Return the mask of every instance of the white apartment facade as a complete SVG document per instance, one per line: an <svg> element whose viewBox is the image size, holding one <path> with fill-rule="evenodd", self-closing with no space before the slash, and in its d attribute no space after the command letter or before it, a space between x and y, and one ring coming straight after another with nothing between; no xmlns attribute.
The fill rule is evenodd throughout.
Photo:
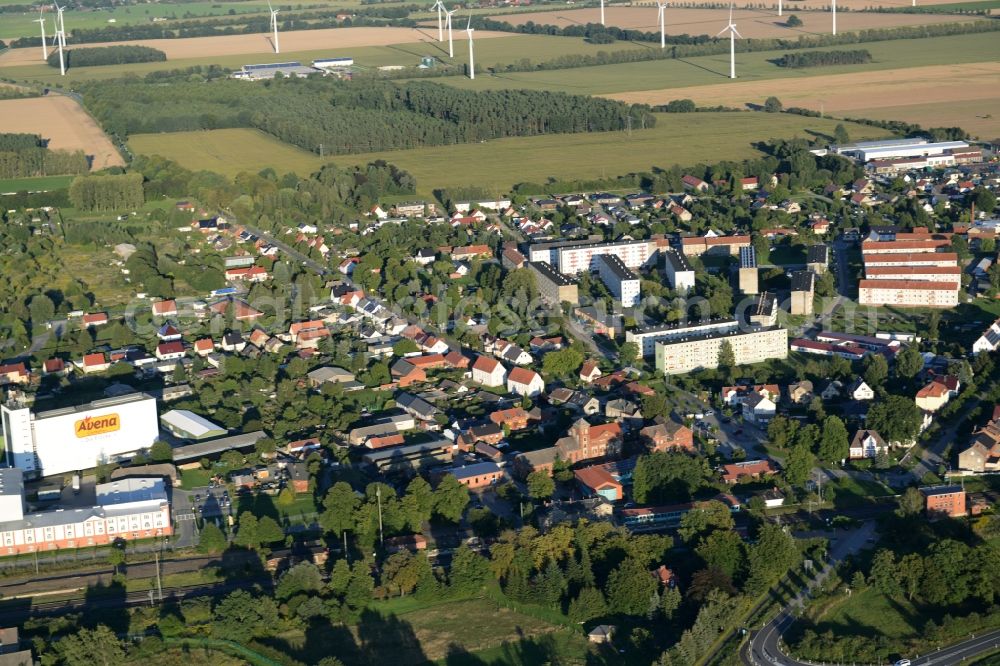
<svg viewBox="0 0 1000 666"><path fill-rule="evenodd" d="M860 305L881 306L947 308L958 306L959 283L916 280L876 280L864 279L859 282L859 301Z"/></svg>
<svg viewBox="0 0 1000 666"><path fill-rule="evenodd" d="M633 307L639 304L641 293L641 289L639 277L629 269L615 254L599 255L595 260L600 278L610 291L620 302L623 307Z"/></svg>
<svg viewBox="0 0 1000 666"><path fill-rule="evenodd" d="M740 324L734 319L719 319L707 321L647 327L626 332L626 341L636 344L643 358L653 358L655 353L655 343L711 333L724 333L738 330Z"/></svg>
<svg viewBox="0 0 1000 666"><path fill-rule="evenodd" d="M653 257L657 249L656 243L651 241L623 241L611 243L602 243L563 247L558 250L558 269L561 273L570 275L596 269L595 258L602 255L614 255L627 267L631 269L639 268L646 265Z"/></svg>
<svg viewBox="0 0 1000 666"><path fill-rule="evenodd" d="M718 367L718 358L724 342L728 342L733 352L736 365L752 364L772 359L785 359L788 353L788 335L786 329L778 327L745 331L715 332L678 339L654 342L656 370L666 375L681 374L700 369L709 369Z"/></svg>

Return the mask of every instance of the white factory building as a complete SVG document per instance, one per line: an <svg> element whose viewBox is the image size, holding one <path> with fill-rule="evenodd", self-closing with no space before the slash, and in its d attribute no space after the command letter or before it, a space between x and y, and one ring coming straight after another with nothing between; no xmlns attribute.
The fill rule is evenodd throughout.
<svg viewBox="0 0 1000 666"><path fill-rule="evenodd" d="M633 307L639 304L641 288L638 276L627 267L615 254L599 255L595 261L601 279L615 298L619 300L623 307Z"/></svg>
<svg viewBox="0 0 1000 666"><path fill-rule="evenodd" d="M26 512L24 489L24 473L19 468L0 469L0 556L78 548L110 543L120 539L128 540L169 536L172 532L169 501L163 480L159 478L136 478L124 479L96 486L96 505L77 508L63 508L31 513Z"/></svg>
<svg viewBox="0 0 1000 666"><path fill-rule="evenodd" d="M6 465L23 470L27 476L50 476L92 468L101 463L127 458L150 447L157 439L159 431L155 398L141 393L133 393L124 396L99 400L81 405L35 413L30 407L16 402L0 405Z"/></svg>
<svg viewBox="0 0 1000 666"><path fill-rule="evenodd" d="M932 142L926 138L918 137L914 138L859 142L853 144L838 146L834 149L836 153L852 157L863 162L875 160L886 160L898 158L907 158L943 155L956 151L962 152L969 148L969 144L963 141Z"/></svg>

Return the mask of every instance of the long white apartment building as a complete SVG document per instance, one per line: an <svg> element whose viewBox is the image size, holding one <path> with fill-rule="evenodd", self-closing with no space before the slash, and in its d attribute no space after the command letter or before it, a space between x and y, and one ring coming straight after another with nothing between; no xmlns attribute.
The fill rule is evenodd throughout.
<svg viewBox="0 0 1000 666"><path fill-rule="evenodd" d="M620 302L623 307L634 307L639 303L641 295L641 289L639 277L625 265L615 254L597 256L595 260L600 278L610 291Z"/></svg>
<svg viewBox="0 0 1000 666"><path fill-rule="evenodd" d="M670 340L656 341L654 345L655 351L655 366L657 371L666 375L682 374L701 369L718 368L719 356L724 344L728 342L733 352L736 365L754 364L773 359L783 359L787 357L789 345L787 330L778 326L745 330L713 331Z"/></svg>
<svg viewBox="0 0 1000 666"><path fill-rule="evenodd" d="M946 252L917 252L915 253L888 253L884 254L878 253L863 253L863 259L866 271L872 267L930 266L948 267L958 265L958 253Z"/></svg>
<svg viewBox="0 0 1000 666"><path fill-rule="evenodd" d="M661 251L664 257L664 268L669 283L674 290L684 293L695 288L695 272L685 256L672 248L662 248Z"/></svg>
<svg viewBox="0 0 1000 666"><path fill-rule="evenodd" d="M614 255L628 268L635 269L645 266L654 258L658 247L654 241L623 241L608 243L591 243L558 248L556 268L560 272L567 275L574 275L584 271L597 271L596 258L605 255Z"/></svg>
<svg viewBox="0 0 1000 666"><path fill-rule="evenodd" d="M172 534L168 496L162 478L136 478L124 479L96 486L96 502L94 506L55 509L31 513L26 511L23 470L13 468L0 469L0 556L78 548L111 543L119 539L129 540L167 536Z"/></svg>
<svg viewBox="0 0 1000 666"><path fill-rule="evenodd" d="M625 341L635 343L644 358L653 358L655 353L655 343L679 339L712 333L725 333L739 330L739 324L736 319L726 318L688 323L670 324L646 327L626 332Z"/></svg>
<svg viewBox="0 0 1000 666"><path fill-rule="evenodd" d="M77 406L38 412L19 402L9 402L0 406L6 465L21 469L29 476L50 476L92 468L99 464L127 458L150 447L160 434L155 398L141 393L134 393L120 397L99 400Z"/></svg>
<svg viewBox="0 0 1000 666"><path fill-rule="evenodd" d="M861 305L880 306L948 308L958 306L959 284L953 281L903 280L862 279L859 283L859 301Z"/></svg>
<svg viewBox="0 0 1000 666"><path fill-rule="evenodd" d="M952 281L961 283L961 269L957 265L949 266L922 266L900 265L898 266L869 266L866 270L866 279L873 280L912 280L946 282Z"/></svg>
<svg viewBox="0 0 1000 666"><path fill-rule="evenodd" d="M940 234L928 234L923 237L904 240L883 241L879 240L867 240L862 242L862 251L863 255L886 254L905 254L923 252L933 252L950 245L951 241L950 237Z"/></svg>

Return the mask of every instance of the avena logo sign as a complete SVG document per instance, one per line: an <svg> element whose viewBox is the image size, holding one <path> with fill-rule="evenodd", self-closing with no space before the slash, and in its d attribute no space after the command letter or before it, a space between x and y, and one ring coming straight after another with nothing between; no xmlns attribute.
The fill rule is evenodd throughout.
<svg viewBox="0 0 1000 666"><path fill-rule="evenodd" d="M118 414L108 414L96 417L87 417L81 420L75 421L75 433L77 438L84 438L116 431L120 430L120 418Z"/></svg>

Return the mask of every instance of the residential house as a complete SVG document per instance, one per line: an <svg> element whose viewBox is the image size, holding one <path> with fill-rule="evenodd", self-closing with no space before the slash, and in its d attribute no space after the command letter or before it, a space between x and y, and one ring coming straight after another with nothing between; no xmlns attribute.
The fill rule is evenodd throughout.
<svg viewBox="0 0 1000 666"><path fill-rule="evenodd" d="M599 378L602 374L596 362L588 360L582 364L579 374L580 381L588 384Z"/></svg>
<svg viewBox="0 0 1000 666"><path fill-rule="evenodd" d="M960 385L956 376L937 376L918 391L915 397L915 401L918 407L925 412L934 413L946 404L954 397L958 395Z"/></svg>
<svg viewBox="0 0 1000 666"><path fill-rule="evenodd" d="M404 388L413 384L427 381L426 371L421 367L417 367L407 359L398 359L390 368L390 375L400 388Z"/></svg>
<svg viewBox="0 0 1000 666"><path fill-rule="evenodd" d="M609 501L620 501L623 497L623 484L613 476L611 472L603 465L594 465L575 470L574 475L577 483L584 495L589 496L599 496Z"/></svg>
<svg viewBox="0 0 1000 666"><path fill-rule="evenodd" d="M177 360L182 359L185 355L185 351L183 343L178 340L160 343L156 348L155 353L156 358L161 361Z"/></svg>
<svg viewBox="0 0 1000 666"><path fill-rule="evenodd" d="M501 427L505 425L513 432L525 429L529 426L530 419L529 413L519 406L514 408L498 410L493 412L489 415L489 420L495 424Z"/></svg>
<svg viewBox="0 0 1000 666"><path fill-rule="evenodd" d="M152 313L154 317L172 317L177 316L178 312L176 301L171 299L154 302L151 307Z"/></svg>
<svg viewBox="0 0 1000 666"><path fill-rule="evenodd" d="M404 392L400 392L395 397L396 405L404 411L417 419L424 421L432 421L439 412L438 409L422 398L410 393Z"/></svg>
<svg viewBox="0 0 1000 666"><path fill-rule="evenodd" d="M652 451L661 452L672 450L682 450L695 453L692 430L684 425L670 420L666 421L645 427L639 431L640 438Z"/></svg>
<svg viewBox="0 0 1000 666"><path fill-rule="evenodd" d="M872 388L868 386L866 382L862 378L858 378L847 387L847 396L856 401L869 401L874 399L875 394Z"/></svg>
<svg viewBox="0 0 1000 666"><path fill-rule="evenodd" d="M0 365L0 385L13 384L27 384L30 380L30 374L26 365L22 362L17 362Z"/></svg>
<svg viewBox="0 0 1000 666"><path fill-rule="evenodd" d="M354 382L356 378L354 374L342 368L334 366L324 366L315 369L307 373L307 377L310 385L315 388L319 388L326 383L339 384Z"/></svg>
<svg viewBox="0 0 1000 666"><path fill-rule="evenodd" d="M221 349L228 352L241 352L246 346L246 342L243 337L242 334L236 331L230 331L223 335L221 343Z"/></svg>
<svg viewBox="0 0 1000 666"><path fill-rule="evenodd" d="M510 372L507 379L507 390L512 393L525 397L534 397L540 394L544 389L544 382L539 374L531 370L520 367L515 367Z"/></svg>
<svg viewBox="0 0 1000 666"><path fill-rule="evenodd" d="M622 441L622 431L619 423L608 423L595 426L580 418L570 428L566 436L559 439L556 443L556 448L559 452L560 457L571 464L590 459L616 456L620 453Z"/></svg>
<svg viewBox="0 0 1000 666"><path fill-rule="evenodd" d="M786 394L790 403L800 405L810 403L814 396L813 391L813 383L807 379L787 385Z"/></svg>
<svg viewBox="0 0 1000 666"><path fill-rule="evenodd" d="M67 373L68 367L62 358L50 358L43 362L42 369L42 373L44 376L53 375L61 375Z"/></svg>
<svg viewBox="0 0 1000 666"><path fill-rule="evenodd" d="M925 511L929 520L960 517L965 516L967 512L966 505L966 493L962 486L937 486L919 489L925 500Z"/></svg>
<svg viewBox="0 0 1000 666"><path fill-rule="evenodd" d="M83 372L88 374L93 373L104 372L109 368L111 364L106 358L104 352L95 352L97 353L84 354L81 365Z"/></svg>
<svg viewBox="0 0 1000 666"><path fill-rule="evenodd" d="M193 351L198 355L203 357L213 352L215 348L215 342L210 338L202 338L195 341L193 345Z"/></svg>
<svg viewBox="0 0 1000 666"><path fill-rule="evenodd" d="M88 328L105 325L109 322L109 315L105 312L87 313L83 315L81 322L83 328Z"/></svg>
<svg viewBox="0 0 1000 666"><path fill-rule="evenodd" d="M732 485L744 480L756 480L776 474L778 470L771 460L755 460L751 461L745 461L727 464L723 466L722 480L726 483Z"/></svg>
<svg viewBox="0 0 1000 666"><path fill-rule="evenodd" d="M742 402L742 411L744 419L751 423L760 424L764 424L770 421L776 415L776 403L765 394L758 392L753 392Z"/></svg>
<svg viewBox="0 0 1000 666"><path fill-rule="evenodd" d="M841 398L843 393L844 388L843 383L838 380L832 380L824 385L819 394L823 401L829 401Z"/></svg>
<svg viewBox="0 0 1000 666"><path fill-rule="evenodd" d="M478 489L495 485L503 478L503 470L495 462L487 461L456 467L444 468L441 473L451 474L462 484L472 489Z"/></svg>
<svg viewBox="0 0 1000 666"><path fill-rule="evenodd" d="M158 339L162 342L167 342L178 341L182 339L182 332L170 323L165 323L158 329L157 334Z"/></svg>
<svg viewBox="0 0 1000 666"><path fill-rule="evenodd" d="M731 407L742 406L742 404L748 400L751 395L758 394L776 403L780 398L780 387L776 384L762 384L758 385L750 385L724 386L721 390L720 396L724 404Z"/></svg>
<svg viewBox="0 0 1000 666"><path fill-rule="evenodd" d="M876 430L857 430L851 441L849 452L849 458L852 459L874 458L881 454L887 454L889 447Z"/></svg>
<svg viewBox="0 0 1000 666"><path fill-rule="evenodd" d="M683 187L699 192L707 192L709 189L709 185L701 179L691 175L684 175L682 178Z"/></svg>
<svg viewBox="0 0 1000 666"><path fill-rule="evenodd" d="M504 386L508 372L504 366L494 359L481 355L476 358L472 366L472 380L480 385L488 387L495 387Z"/></svg>

